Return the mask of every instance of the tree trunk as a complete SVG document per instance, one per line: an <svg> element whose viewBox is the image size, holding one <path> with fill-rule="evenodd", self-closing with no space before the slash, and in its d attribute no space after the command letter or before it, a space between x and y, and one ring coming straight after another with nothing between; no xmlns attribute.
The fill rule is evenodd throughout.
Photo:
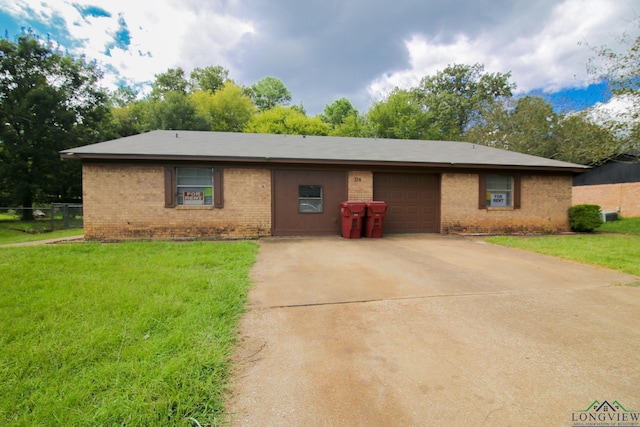
<svg viewBox="0 0 640 427"><path fill-rule="evenodd" d="M33 211L33 202L31 193L29 191L29 194L25 195L22 205L22 211L21 220L24 221L32 221L34 220Z"/></svg>

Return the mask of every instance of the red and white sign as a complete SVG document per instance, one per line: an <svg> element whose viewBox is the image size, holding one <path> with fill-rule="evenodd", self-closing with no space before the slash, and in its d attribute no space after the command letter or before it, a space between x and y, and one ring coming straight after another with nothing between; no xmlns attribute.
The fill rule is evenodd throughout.
<svg viewBox="0 0 640 427"><path fill-rule="evenodd" d="M204 192L203 192L184 191L186 192L183 192L183 204L186 205L203 205L204 203L205 198L204 196Z"/></svg>

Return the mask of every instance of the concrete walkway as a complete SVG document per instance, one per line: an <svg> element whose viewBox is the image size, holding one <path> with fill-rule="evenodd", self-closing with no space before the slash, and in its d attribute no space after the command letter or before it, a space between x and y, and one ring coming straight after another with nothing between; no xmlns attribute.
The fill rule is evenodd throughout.
<svg viewBox="0 0 640 427"><path fill-rule="evenodd" d="M640 287L628 285L639 282L639 278L607 270L509 248L477 243L465 238L435 235L411 235L349 241L338 237L312 238L264 239L252 274L255 284L249 293L251 308L241 323L242 340L237 356L239 367L234 376L233 396L228 406L234 426L433 426L437 425L502 426L574 425L575 414L589 407L595 401L618 401L628 410L640 410Z"/></svg>
<svg viewBox="0 0 640 427"><path fill-rule="evenodd" d="M84 238L83 234L78 236L61 237L59 238L49 239L33 241L16 243L10 244L6 244L0 245L0 247L11 247L32 246L50 244L62 243L71 242L81 242Z"/></svg>

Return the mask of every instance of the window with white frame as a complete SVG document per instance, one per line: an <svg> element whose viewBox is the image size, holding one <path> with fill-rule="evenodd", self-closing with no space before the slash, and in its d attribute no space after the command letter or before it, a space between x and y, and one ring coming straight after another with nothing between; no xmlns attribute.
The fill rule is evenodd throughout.
<svg viewBox="0 0 640 427"><path fill-rule="evenodd" d="M177 205L190 206L195 206L200 205L205 206L209 206L213 205L213 172L211 168L176 168Z"/></svg>
<svg viewBox="0 0 640 427"><path fill-rule="evenodd" d="M486 207L513 207L513 180L511 176L501 175L487 175L486 180Z"/></svg>
<svg viewBox="0 0 640 427"><path fill-rule="evenodd" d="M323 213L323 189L321 185L299 185L298 198L298 213Z"/></svg>

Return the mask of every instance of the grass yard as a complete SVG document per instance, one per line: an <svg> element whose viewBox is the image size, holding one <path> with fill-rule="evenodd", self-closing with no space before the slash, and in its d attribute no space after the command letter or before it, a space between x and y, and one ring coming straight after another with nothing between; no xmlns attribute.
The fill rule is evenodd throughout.
<svg viewBox="0 0 640 427"><path fill-rule="evenodd" d="M640 218L621 218L620 220L608 222L601 225L598 229L599 232L608 232L640 235Z"/></svg>
<svg viewBox="0 0 640 427"><path fill-rule="evenodd" d="M0 353L0 425L57 426L194 426L191 416L201 424L218 424L223 417L223 402L239 317L243 310L250 281L248 275L257 253L257 244L253 242L134 242L117 244L92 243L14 248L0 248Z"/></svg>
<svg viewBox="0 0 640 427"><path fill-rule="evenodd" d="M598 233L588 234L522 237L501 236L486 238L487 242L514 247L585 263L596 265L621 271L627 273L640 276L640 218L630 218L603 224Z"/></svg>
<svg viewBox="0 0 640 427"><path fill-rule="evenodd" d="M63 221L56 219L55 224L56 230L51 232L52 224L51 219L39 219L31 221L20 221L18 215L14 213L0 212L0 245L51 239L74 236L80 236L84 233L82 228L63 228Z"/></svg>

